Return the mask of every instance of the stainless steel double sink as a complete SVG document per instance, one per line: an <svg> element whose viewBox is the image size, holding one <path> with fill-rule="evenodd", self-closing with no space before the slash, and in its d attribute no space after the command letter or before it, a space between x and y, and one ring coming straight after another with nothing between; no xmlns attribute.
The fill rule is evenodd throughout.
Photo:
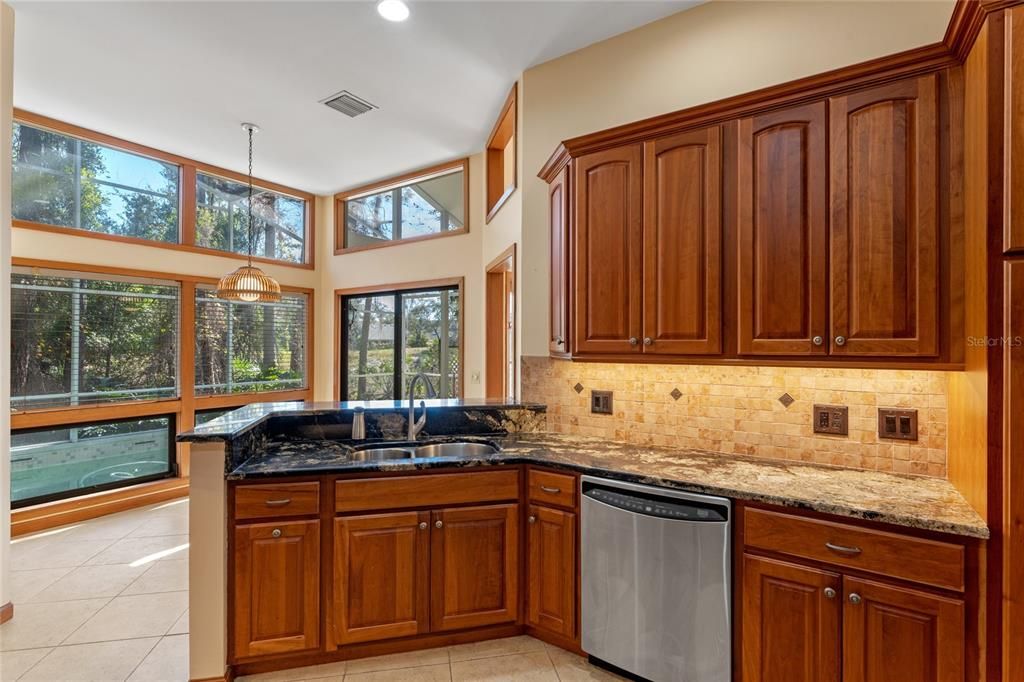
<svg viewBox="0 0 1024 682"><path fill-rule="evenodd" d="M376 444L358 447L351 453L350 458L355 461L404 460L449 457L470 457L491 455L500 452L500 448L493 443L472 441L447 442L416 444L407 443L391 444Z"/></svg>

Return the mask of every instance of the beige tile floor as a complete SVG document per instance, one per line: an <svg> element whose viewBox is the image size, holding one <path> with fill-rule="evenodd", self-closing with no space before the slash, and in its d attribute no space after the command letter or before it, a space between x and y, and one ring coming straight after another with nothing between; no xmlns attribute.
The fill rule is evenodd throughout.
<svg viewBox="0 0 1024 682"><path fill-rule="evenodd" d="M188 682L188 501L182 500L113 515L13 540L12 547L12 582L16 618L0 627L0 680L50 682ZM589 665L584 659L526 636L377 657L241 678L248 681L391 682L504 682L567 682L622 679Z"/></svg>

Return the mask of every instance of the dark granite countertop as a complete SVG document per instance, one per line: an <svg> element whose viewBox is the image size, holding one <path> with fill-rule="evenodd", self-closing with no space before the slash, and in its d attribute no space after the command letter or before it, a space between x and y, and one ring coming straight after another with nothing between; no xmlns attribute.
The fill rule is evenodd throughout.
<svg viewBox="0 0 1024 682"><path fill-rule="evenodd" d="M230 441L273 417L334 416L359 407L370 413L381 413L402 412L408 408L408 401L381 400L377 401L320 402L303 402L299 401L254 403L237 408L204 424L197 425L190 431L179 434L176 442ZM536 408L541 406L530 403L511 403L504 400L482 399L426 399L425 403L428 411L468 408ZM421 401L417 400L417 411Z"/></svg>
<svg viewBox="0 0 1024 682"><path fill-rule="evenodd" d="M470 467L531 463L594 475L821 512L831 514L977 538L989 538L989 531L984 521L948 480L942 479L773 460L689 449L641 446L586 437L541 433L525 433L493 437L502 450L497 455L407 460L365 461L352 457L353 446L343 441L272 439L228 475L231 480L271 477L375 471L390 472L437 468Z"/></svg>

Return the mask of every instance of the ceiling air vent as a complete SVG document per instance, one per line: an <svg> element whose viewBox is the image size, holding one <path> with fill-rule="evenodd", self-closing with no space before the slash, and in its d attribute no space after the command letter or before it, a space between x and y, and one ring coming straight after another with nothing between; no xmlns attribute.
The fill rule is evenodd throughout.
<svg viewBox="0 0 1024 682"><path fill-rule="evenodd" d="M327 106L353 118L366 113L371 110L378 107L357 96L346 90L344 90L323 101Z"/></svg>

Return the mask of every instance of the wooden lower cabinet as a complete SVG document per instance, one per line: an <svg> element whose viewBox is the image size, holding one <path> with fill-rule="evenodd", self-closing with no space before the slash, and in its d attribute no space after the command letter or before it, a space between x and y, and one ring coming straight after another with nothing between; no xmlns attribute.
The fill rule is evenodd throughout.
<svg viewBox="0 0 1024 682"><path fill-rule="evenodd" d="M745 554L743 561L743 614L742 655L743 679L747 682L838 682L840 678L840 644L839 640L841 577L835 573Z"/></svg>
<svg viewBox="0 0 1024 682"><path fill-rule="evenodd" d="M832 571L746 554L743 559L742 634L742 677L745 682L938 682L962 682L965 678L965 601L894 585L841 575Z"/></svg>
<svg viewBox="0 0 1024 682"><path fill-rule="evenodd" d="M919 591L845 576L843 615L843 682L963 682L965 673L964 602Z"/></svg>
<svg viewBox="0 0 1024 682"><path fill-rule="evenodd" d="M430 547L429 512L400 512L336 518L334 533L334 585L335 639L341 645L422 634L429 630L429 552Z"/></svg>
<svg viewBox="0 0 1024 682"><path fill-rule="evenodd" d="M571 639L575 637L576 589L576 514L531 504L528 509L527 550L527 623L531 626Z"/></svg>
<svg viewBox="0 0 1024 682"><path fill-rule="evenodd" d="M431 631L443 631L470 628L517 621L518 615L519 531L519 504L503 504L438 510L431 513Z"/></svg>
<svg viewBox="0 0 1024 682"><path fill-rule="evenodd" d="M316 520L236 525L234 532L234 657L238 658L295 652L316 649L319 645L320 607L320 522Z"/></svg>

